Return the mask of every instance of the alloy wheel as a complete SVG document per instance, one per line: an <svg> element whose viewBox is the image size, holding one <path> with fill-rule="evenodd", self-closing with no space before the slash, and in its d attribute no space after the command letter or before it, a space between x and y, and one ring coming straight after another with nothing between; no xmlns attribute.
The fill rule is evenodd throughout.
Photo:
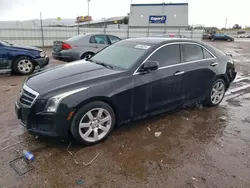
<svg viewBox="0 0 250 188"><path fill-rule="evenodd" d="M110 113L106 110L103 108L96 108L88 111L81 119L79 124L79 128L78 130L80 135L82 139L88 142L97 142L106 136L109 132L111 128L112 123L112 119Z"/></svg>
<svg viewBox="0 0 250 188"><path fill-rule="evenodd" d="M211 102L215 105L219 104L223 98L225 93L225 86L223 82L219 81L215 83L212 89L211 94Z"/></svg>
<svg viewBox="0 0 250 188"><path fill-rule="evenodd" d="M26 74L31 72L33 68L33 64L30 60L26 59L23 59L19 61L18 64L18 70L23 73Z"/></svg>

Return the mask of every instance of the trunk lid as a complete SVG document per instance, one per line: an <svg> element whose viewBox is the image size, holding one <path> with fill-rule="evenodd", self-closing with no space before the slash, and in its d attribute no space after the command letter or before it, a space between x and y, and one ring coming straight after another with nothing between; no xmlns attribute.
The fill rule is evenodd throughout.
<svg viewBox="0 0 250 188"><path fill-rule="evenodd" d="M53 44L53 51L56 52L61 52L62 51L62 47L63 41L54 41Z"/></svg>

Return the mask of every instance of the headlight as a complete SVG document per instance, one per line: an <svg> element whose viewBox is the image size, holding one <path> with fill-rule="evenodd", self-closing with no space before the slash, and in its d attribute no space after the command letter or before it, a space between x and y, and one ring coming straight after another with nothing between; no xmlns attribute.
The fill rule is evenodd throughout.
<svg viewBox="0 0 250 188"><path fill-rule="evenodd" d="M40 57L45 57L46 53L45 55L45 52L41 51L43 52L40 52Z"/></svg>
<svg viewBox="0 0 250 188"><path fill-rule="evenodd" d="M60 94L50 98L47 103L45 109L46 112L54 112L52 113L56 112L59 105L62 100L71 95L76 93L87 89L87 87L83 88L82 88L67 92Z"/></svg>

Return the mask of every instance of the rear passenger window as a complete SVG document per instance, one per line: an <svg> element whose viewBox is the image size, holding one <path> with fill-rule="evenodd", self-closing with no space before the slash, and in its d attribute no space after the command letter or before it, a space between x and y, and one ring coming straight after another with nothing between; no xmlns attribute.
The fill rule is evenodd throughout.
<svg viewBox="0 0 250 188"><path fill-rule="evenodd" d="M159 63L160 67L176 64L180 63L181 62L180 55L180 45L178 44L174 44L172 45L168 45L164 47L163 47L154 53L149 59L151 61L157 61Z"/></svg>
<svg viewBox="0 0 250 188"><path fill-rule="evenodd" d="M203 48L204 59L206 59L213 58L213 57L207 50Z"/></svg>
<svg viewBox="0 0 250 188"><path fill-rule="evenodd" d="M183 56L184 62L188 62L192 61L201 60L203 59L203 51L202 47L198 46L199 45L189 44L183 44Z"/></svg>

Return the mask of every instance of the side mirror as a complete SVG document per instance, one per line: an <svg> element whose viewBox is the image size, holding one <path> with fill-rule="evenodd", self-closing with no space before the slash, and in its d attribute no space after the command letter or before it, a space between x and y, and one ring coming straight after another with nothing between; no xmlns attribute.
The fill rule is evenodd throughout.
<svg viewBox="0 0 250 188"><path fill-rule="evenodd" d="M146 61L143 66L140 70L140 72L149 72L157 70L159 66L159 63L156 61Z"/></svg>

